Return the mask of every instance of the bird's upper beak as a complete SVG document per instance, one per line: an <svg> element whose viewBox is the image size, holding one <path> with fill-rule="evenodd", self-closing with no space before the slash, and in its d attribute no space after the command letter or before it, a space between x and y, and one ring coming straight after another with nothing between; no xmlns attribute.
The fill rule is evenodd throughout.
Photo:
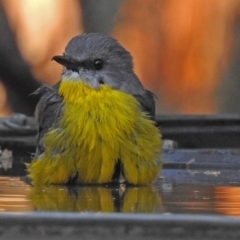
<svg viewBox="0 0 240 240"><path fill-rule="evenodd" d="M60 55L55 55L57 56L53 56L52 60L53 60L60 64L64 66L67 66L73 64L73 61L70 60L65 57L66 56Z"/></svg>
<svg viewBox="0 0 240 240"><path fill-rule="evenodd" d="M52 60L53 60L67 68L78 73L79 73L79 71L78 62L75 61L70 59L66 56L62 55L55 55L57 56L53 56Z"/></svg>

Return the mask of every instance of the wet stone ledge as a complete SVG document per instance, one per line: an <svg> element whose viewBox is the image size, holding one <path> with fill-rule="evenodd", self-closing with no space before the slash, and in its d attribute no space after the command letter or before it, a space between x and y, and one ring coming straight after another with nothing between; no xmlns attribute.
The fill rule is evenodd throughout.
<svg viewBox="0 0 240 240"><path fill-rule="evenodd" d="M0 233L1 239L12 239L16 237L20 240L25 239L64 239L68 238L73 239L83 239L87 240L104 239L113 239L118 240L123 239L127 240L134 239L153 239L176 240L180 239L191 240L193 239L198 240L202 239L207 240L236 239L240 239L240 229L239 231L240 220L226 217L213 216L172 214L173 215L156 215L140 214L136 215L130 214L96 214L46 213L35 213L31 214L0 214Z"/></svg>

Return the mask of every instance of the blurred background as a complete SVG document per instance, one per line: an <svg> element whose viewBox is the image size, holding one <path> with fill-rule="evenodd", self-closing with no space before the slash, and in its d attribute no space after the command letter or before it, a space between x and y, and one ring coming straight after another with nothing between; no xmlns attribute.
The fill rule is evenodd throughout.
<svg viewBox="0 0 240 240"><path fill-rule="evenodd" d="M87 32L100 32L114 37L133 55L135 66L135 71L145 87L154 92L157 97L157 112L172 114L204 114L227 113L240 113L239 97L240 89L240 0L234 0L113 0L67 0L0 0L0 117L8 116L13 112L19 112L31 116L33 114L37 99L29 95L43 83L53 85L60 80L61 66L51 60L52 56L63 53L67 42L75 35Z"/></svg>

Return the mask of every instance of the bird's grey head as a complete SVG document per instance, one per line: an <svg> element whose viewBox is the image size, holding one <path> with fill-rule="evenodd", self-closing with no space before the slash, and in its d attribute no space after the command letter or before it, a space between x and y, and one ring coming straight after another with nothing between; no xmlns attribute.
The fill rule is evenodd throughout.
<svg viewBox="0 0 240 240"><path fill-rule="evenodd" d="M87 34L79 35L71 39L65 49L65 53L61 56L54 56L52 59L64 66L64 69L62 75L62 81L71 79L78 81L83 81L91 87L97 89L103 84L105 84L115 89L118 89L131 94L141 94L144 90L141 84L133 71L133 62L130 53L127 51L114 39L98 33Z"/></svg>

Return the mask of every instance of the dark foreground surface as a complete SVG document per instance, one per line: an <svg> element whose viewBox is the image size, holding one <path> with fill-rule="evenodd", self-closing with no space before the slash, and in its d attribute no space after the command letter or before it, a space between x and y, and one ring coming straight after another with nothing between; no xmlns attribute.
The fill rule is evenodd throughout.
<svg viewBox="0 0 240 240"><path fill-rule="evenodd" d="M13 214L4 214L0 215L1 231L1 239L15 239L16 237L20 240L25 239L84 239L88 240L97 239L115 239L117 240L124 239L128 240L133 239L165 239L171 240L180 239L190 240L195 239L203 239L207 240L214 239L239 239L240 235L239 227L240 223L239 219L225 218L214 216L207 217L200 215L193 216L193 215L146 215L101 214L92 214L50 213L34 213L32 214L23 214L19 215Z"/></svg>

